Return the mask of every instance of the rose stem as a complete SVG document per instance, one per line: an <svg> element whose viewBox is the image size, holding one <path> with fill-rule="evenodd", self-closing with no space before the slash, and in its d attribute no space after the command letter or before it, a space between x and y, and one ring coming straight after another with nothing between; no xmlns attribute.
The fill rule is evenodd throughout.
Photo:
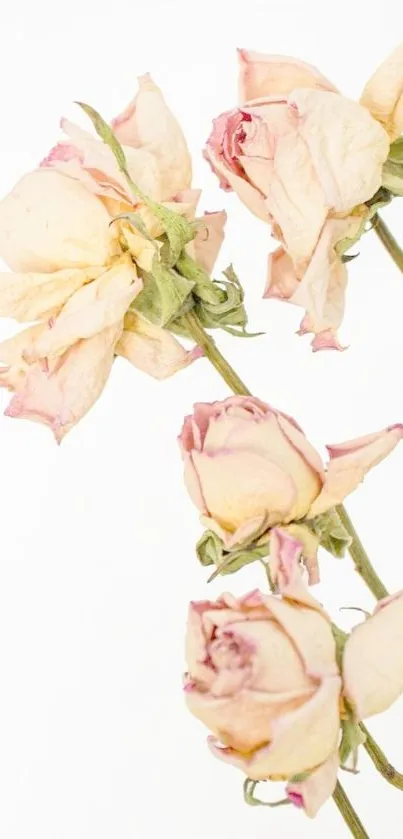
<svg viewBox="0 0 403 839"><path fill-rule="evenodd" d="M403 251L400 247L387 226L378 214L376 213L372 220L372 227L387 251L401 272L403 272Z"/></svg>
<svg viewBox="0 0 403 839"><path fill-rule="evenodd" d="M205 355L218 372L229 387L235 394L246 395L250 396L251 394L249 390L218 349L214 341L211 337L204 329L195 313L191 311L181 318L186 322L189 332L196 343L204 352Z"/></svg>
<svg viewBox="0 0 403 839"><path fill-rule="evenodd" d="M198 345L202 348L206 357L216 369L233 392L240 395L251 395L251 393L218 349L214 341L200 323L195 313L191 311L184 317L190 334ZM348 515L343 506L339 505L337 510L343 524L353 540L349 550L354 562L356 569L377 599L383 599L388 593L376 573L363 547ZM389 780L387 767L389 766L388 761L371 736L369 734L369 747L366 746L368 753L376 766L384 777ZM393 777L402 778L397 772ZM365 832L357 836L366 836Z"/></svg>
<svg viewBox="0 0 403 839"><path fill-rule="evenodd" d="M388 761L387 757L382 751L364 724L361 722L360 727L366 739L363 745L377 770L392 786L394 786L400 790L403 790L403 774L399 773Z"/></svg>
<svg viewBox="0 0 403 839"><path fill-rule="evenodd" d="M377 574L364 548L352 522L344 506L338 505L336 509L343 527L346 529L352 539L351 545L349 547L349 552L354 563L355 568L377 600L381 600L388 596L388 591Z"/></svg>
<svg viewBox="0 0 403 839"><path fill-rule="evenodd" d="M369 839L369 835L362 824L343 788L338 780L333 796L333 799L350 830L355 839Z"/></svg>
<svg viewBox="0 0 403 839"><path fill-rule="evenodd" d="M189 332L198 346L202 348L205 355L234 393L241 395L251 395L251 393L218 349L213 339L204 329L194 311L190 311L184 318ZM368 587L377 599L382 599L388 595L387 590L378 576L370 561L368 556L364 549L352 523L344 507L339 504L337 511L346 530L352 538L352 542L349 551L358 572Z"/></svg>

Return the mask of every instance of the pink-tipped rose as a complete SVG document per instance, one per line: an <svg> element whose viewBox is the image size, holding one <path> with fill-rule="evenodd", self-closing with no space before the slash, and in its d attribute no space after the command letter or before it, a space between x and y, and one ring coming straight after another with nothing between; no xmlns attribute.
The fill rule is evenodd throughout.
<svg viewBox="0 0 403 839"><path fill-rule="evenodd" d="M362 205L374 195L381 185L383 164L389 153L390 137L385 129L393 125L392 137L403 125L401 94L403 78L402 46L366 86L360 105L342 96L333 85L314 68L295 59L240 50L240 106L217 117L204 153L225 190L234 190L250 210L272 226L273 234L281 246L270 256L266 296L290 301L307 309L300 333L314 332L313 349L333 348L342 349L337 339L337 330L342 320L347 271L335 248L341 240L354 238L361 229L366 210Z"/></svg>
<svg viewBox="0 0 403 839"><path fill-rule="evenodd" d="M286 780L289 800L313 817L335 788L339 763L338 754L343 696L354 707L356 723L371 714L387 709L403 690L403 596L399 595L379 606L374 616L353 631L345 646L341 671L338 666L330 619L304 586L299 567L301 545L276 528L271 536L276 581L281 597L264 595L257 590L239 599L228 593L215 602L203 601L190 604L186 644L187 673L185 679L185 694L188 708L212 733L209 744L213 754L222 760L239 768L252 780Z"/></svg>
<svg viewBox="0 0 403 839"><path fill-rule="evenodd" d="M201 512L203 523L220 535L228 549L242 542L257 531L306 519L311 519L338 504L357 487L368 471L386 456L403 436L403 425L396 425L362 438L328 447L330 461L326 470L318 453L293 419L255 398L236 396L221 402L196 404L193 415L186 417L179 440L185 464L185 480L190 496Z"/></svg>
<svg viewBox="0 0 403 839"><path fill-rule="evenodd" d="M82 418L102 392L116 355L122 355L141 370L161 380L190 363L201 354L198 348L187 352L174 336L138 315L126 313L143 284L136 268L150 271L157 245L153 240L163 232L159 220L142 204L135 201L110 149L98 138L63 119L62 126L68 138L55 145L38 169L24 176L0 205L0 256L13 272L0 272L0 315L24 323L39 323L0 345L0 384L15 393L6 412L8 416L32 419L50 426L58 441ZM149 76L142 76L136 98L112 124L119 140L123 143L131 177L150 197L193 219L200 191L190 189L191 161L183 134L160 91ZM225 212L206 215L205 223L192 244L194 257L210 272L222 241ZM147 231L146 237L123 222L110 225L115 214L135 210Z"/></svg>

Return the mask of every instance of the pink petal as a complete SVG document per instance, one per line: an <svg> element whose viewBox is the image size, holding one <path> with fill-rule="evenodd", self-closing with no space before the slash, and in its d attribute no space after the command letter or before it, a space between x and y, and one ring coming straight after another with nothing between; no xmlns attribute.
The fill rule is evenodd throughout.
<svg viewBox="0 0 403 839"><path fill-rule="evenodd" d="M27 419L48 425L52 430L58 443L65 435L88 411L99 397L105 385L113 364L115 346L122 325L109 328L87 340L78 342L49 368L39 363L32 365L27 373L22 387L17 391L5 412L7 416Z"/></svg>
<svg viewBox="0 0 403 839"><path fill-rule="evenodd" d="M368 471L378 464L392 451L403 436L403 424L396 424L376 433L344 443L327 446L330 457L330 461L327 470L325 484L318 498L314 501L308 514L311 519L338 504L359 485Z"/></svg>
<svg viewBox="0 0 403 839"><path fill-rule="evenodd" d="M316 88L335 91L336 89L316 68L297 59L279 55L268 55L239 48L238 52L239 70L239 100L241 104L251 100L273 95L287 94L296 88Z"/></svg>

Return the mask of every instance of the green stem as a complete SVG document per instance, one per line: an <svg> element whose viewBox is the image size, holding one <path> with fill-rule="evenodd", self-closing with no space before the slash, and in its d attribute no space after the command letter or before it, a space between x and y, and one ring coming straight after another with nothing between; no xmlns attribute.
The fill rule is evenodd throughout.
<svg viewBox="0 0 403 839"><path fill-rule="evenodd" d="M372 227L380 240L401 272L403 272L403 251L400 247L387 226L378 214L376 213L372 220Z"/></svg>
<svg viewBox="0 0 403 839"><path fill-rule="evenodd" d="M364 724L361 722L360 727L366 738L363 745L378 772L393 786L400 790L403 790L403 774L399 773L389 762L386 756L380 748Z"/></svg>
<svg viewBox="0 0 403 839"><path fill-rule="evenodd" d="M340 782L337 782L335 790L333 794L333 799L340 812L349 828L351 833L355 839L369 839L369 835L365 829L344 790Z"/></svg>
<svg viewBox="0 0 403 839"><path fill-rule="evenodd" d="M235 394L246 395L251 395L249 390L218 349L214 341L201 325L197 316L192 310L189 313L183 316L183 320L186 322L189 332L199 347L203 350L205 355L218 372L229 387Z"/></svg>
<svg viewBox="0 0 403 839"><path fill-rule="evenodd" d="M349 552L354 563L355 568L377 600L381 600L388 596L388 591L377 574L365 550L350 518L344 506L338 505L336 509L342 524L352 538L351 544L349 548Z"/></svg>

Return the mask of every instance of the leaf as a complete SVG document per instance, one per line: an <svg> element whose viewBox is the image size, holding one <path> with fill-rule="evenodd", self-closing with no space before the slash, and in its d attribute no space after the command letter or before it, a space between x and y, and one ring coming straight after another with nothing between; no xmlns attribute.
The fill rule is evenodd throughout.
<svg viewBox="0 0 403 839"><path fill-rule="evenodd" d="M255 781L247 777L243 785L244 802L251 806L264 806L273 808L284 805L288 805L292 803L289 798L282 799L275 802L270 802L264 801L255 797L254 794L256 788L259 783L266 783L266 781Z"/></svg>
<svg viewBox="0 0 403 839"><path fill-rule="evenodd" d="M159 262L158 257L154 260L152 273L140 272L145 286L132 303L132 308L142 314L154 324L164 327L174 318L183 313L184 306L191 296L194 284L177 274L170 268ZM190 305L193 306L193 302L190 298Z"/></svg>

